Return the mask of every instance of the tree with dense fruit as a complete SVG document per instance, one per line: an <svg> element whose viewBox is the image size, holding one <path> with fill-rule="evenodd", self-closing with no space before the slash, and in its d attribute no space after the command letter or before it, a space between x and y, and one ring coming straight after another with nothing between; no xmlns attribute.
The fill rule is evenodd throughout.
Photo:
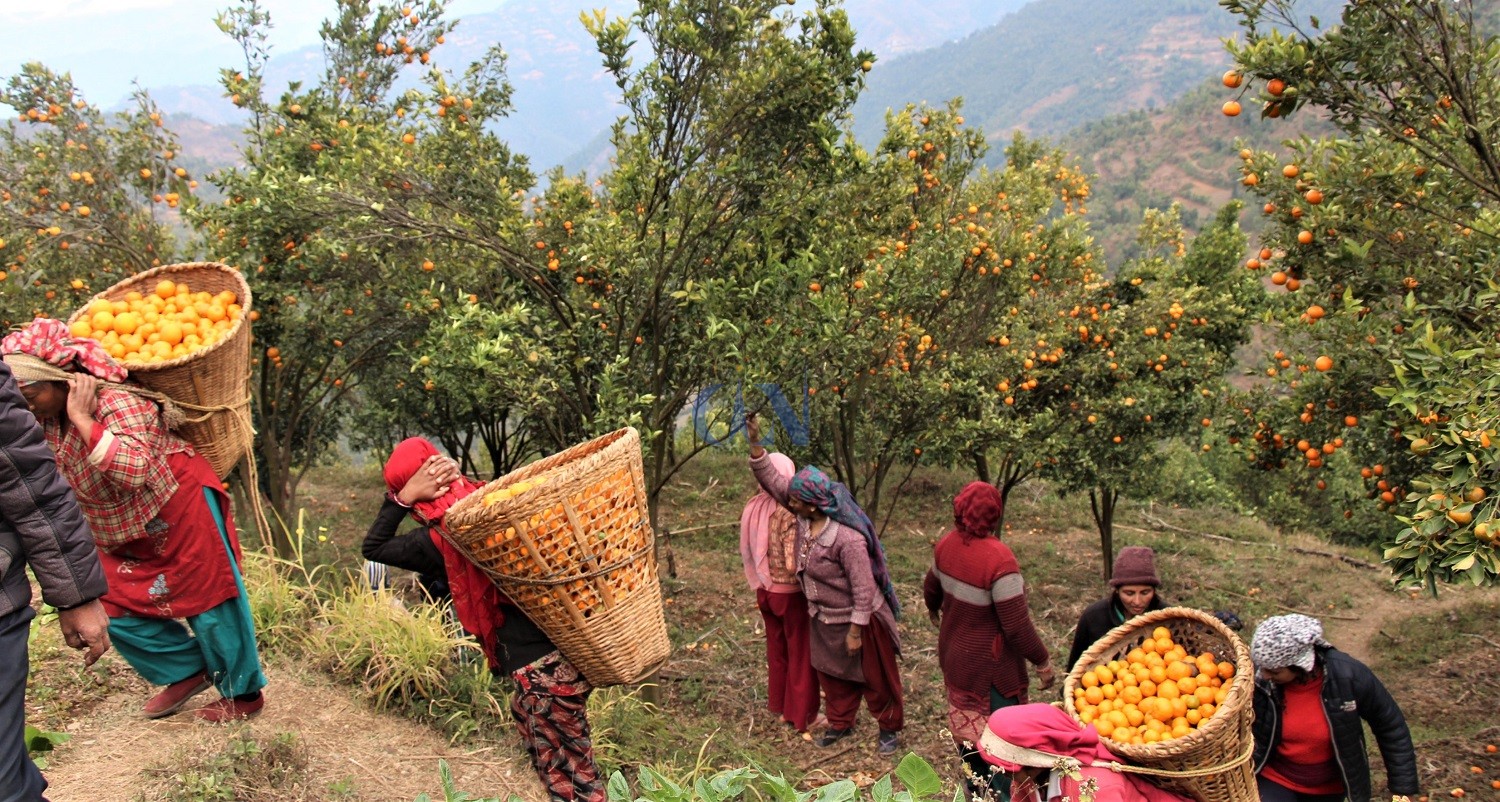
<svg viewBox="0 0 1500 802"><path fill-rule="evenodd" d="M1245 38L1229 47L1246 79L1241 93L1255 92L1266 116L1285 116L1302 109L1324 114L1340 128L1338 137L1292 142L1281 152L1244 152L1243 181L1263 202L1269 226L1252 269L1271 273L1279 328L1277 361L1268 367L1269 393L1248 409L1239 435L1254 436L1251 458L1268 467L1358 471L1372 504L1395 515L1377 533L1398 582L1466 581L1482 585L1500 581L1496 501L1500 396L1495 392L1500 359L1500 287L1494 279L1500 252L1500 44L1477 24L1472 2L1368 0L1347 5L1337 26L1299 16L1293 0L1225 3L1241 20Z"/></svg>
<svg viewBox="0 0 1500 802"><path fill-rule="evenodd" d="M42 314L65 319L95 293L130 275L170 260L181 250L178 211L198 182L177 162L180 148L147 94L137 91L131 109L109 116L83 98L68 76L31 62L6 82L0 101L17 115L0 129L0 326L15 326Z"/></svg>

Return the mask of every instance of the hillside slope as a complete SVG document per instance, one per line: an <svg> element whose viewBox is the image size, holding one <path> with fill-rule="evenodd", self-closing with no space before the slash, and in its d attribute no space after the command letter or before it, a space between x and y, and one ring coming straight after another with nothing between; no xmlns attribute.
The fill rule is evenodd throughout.
<svg viewBox="0 0 1500 802"><path fill-rule="evenodd" d="M969 121L983 127L992 142L1008 141L1015 131L1054 136L1081 125L1116 114L1163 107L1229 64L1220 38L1234 35L1237 22L1213 0L1037 0L989 27L962 40L880 64L870 74L869 87L856 107L856 135L869 144L880 134L885 110L914 102L940 104L961 95ZM1305 12L1325 14L1341 5L1335 0L1309 0Z"/></svg>

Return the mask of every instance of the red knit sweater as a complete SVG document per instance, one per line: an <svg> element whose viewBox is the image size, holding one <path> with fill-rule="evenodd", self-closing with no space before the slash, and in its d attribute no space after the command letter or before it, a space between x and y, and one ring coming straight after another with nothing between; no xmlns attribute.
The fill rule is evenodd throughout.
<svg viewBox="0 0 1500 802"><path fill-rule="evenodd" d="M1017 560L1009 547L996 538L965 538L957 532L949 532L934 548L934 564L924 580L924 599L929 611L942 610L938 647L940 663L948 689L988 702L990 687L1009 697L1024 698L1028 687L1027 660L1039 666L1048 662L1049 655L1031 620Z"/></svg>
<svg viewBox="0 0 1500 802"><path fill-rule="evenodd" d="M1323 674L1319 672L1303 682L1294 682L1281 686L1284 706L1280 738L1262 773L1277 783L1300 793L1312 795L1339 794L1345 790L1333 747L1328 721L1322 702Z"/></svg>

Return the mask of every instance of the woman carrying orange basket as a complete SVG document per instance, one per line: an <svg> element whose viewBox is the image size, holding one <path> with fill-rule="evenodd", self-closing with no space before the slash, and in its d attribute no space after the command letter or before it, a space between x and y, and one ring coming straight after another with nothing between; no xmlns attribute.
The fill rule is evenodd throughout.
<svg viewBox="0 0 1500 802"><path fill-rule="evenodd" d="M1143 613L1168 607L1158 592L1161 581L1156 570L1154 549L1141 546L1128 546L1121 549L1114 561L1109 584L1112 590L1109 596L1094 603L1084 610L1075 629L1075 635L1066 665L1071 670L1083 653L1106 635L1110 630Z"/></svg>
<svg viewBox="0 0 1500 802"><path fill-rule="evenodd" d="M799 579L807 599L810 617L811 660L826 698L825 711L830 727L816 742L819 747L829 747L851 734L862 696L879 726L878 750L882 755L895 753L904 724L903 690L897 662L900 646L895 617L900 611L873 524L843 484L833 481L817 468L805 467L789 479L776 471L759 440L759 423L753 414L746 421L752 469L760 485L781 504L798 516Z"/></svg>
<svg viewBox="0 0 1500 802"><path fill-rule="evenodd" d="M386 499L361 548L366 558L435 578L445 578L460 625L478 641L493 674L510 676L516 684L510 710L540 779L554 802L604 802L606 788L595 763L586 706L592 687L581 673L522 611L510 603L484 572L447 541L440 532L447 509L482 485L461 475L455 463L424 438L410 438L397 445L384 467ZM402 519L409 514L421 527L397 536Z"/></svg>
<svg viewBox="0 0 1500 802"><path fill-rule="evenodd" d="M262 710L265 678L259 661L254 626L238 564L241 552L224 488L208 462L188 443L168 431L157 403L103 382L119 383L127 374L93 339L74 340L61 320L39 319L0 342L0 349L57 458L58 467L71 484L93 532L109 588L102 601L110 617L110 636L117 652L147 681L167 687L146 703L143 713L151 719L172 715L200 692L216 686L223 698L195 711L198 718L218 723L253 716Z"/></svg>

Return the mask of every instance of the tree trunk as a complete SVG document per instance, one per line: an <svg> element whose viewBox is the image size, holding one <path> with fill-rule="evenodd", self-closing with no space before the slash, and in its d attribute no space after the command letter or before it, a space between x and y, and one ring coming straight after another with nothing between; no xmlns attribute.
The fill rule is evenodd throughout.
<svg viewBox="0 0 1500 802"><path fill-rule="evenodd" d="M1011 455L1007 455L1001 462L998 479L996 486L1001 496L1001 516L996 525L996 533L1003 533L1005 514L1008 508L1009 494L1032 474L1032 470L1024 467L1022 463Z"/></svg>
<svg viewBox="0 0 1500 802"><path fill-rule="evenodd" d="M986 455L981 451L976 451L971 454L977 480L986 483L991 483L991 473Z"/></svg>
<svg viewBox="0 0 1500 802"><path fill-rule="evenodd" d="M1112 577L1113 553L1113 516L1120 491L1107 488L1090 488L1089 495L1093 517L1100 535L1104 579L1108 581Z"/></svg>

